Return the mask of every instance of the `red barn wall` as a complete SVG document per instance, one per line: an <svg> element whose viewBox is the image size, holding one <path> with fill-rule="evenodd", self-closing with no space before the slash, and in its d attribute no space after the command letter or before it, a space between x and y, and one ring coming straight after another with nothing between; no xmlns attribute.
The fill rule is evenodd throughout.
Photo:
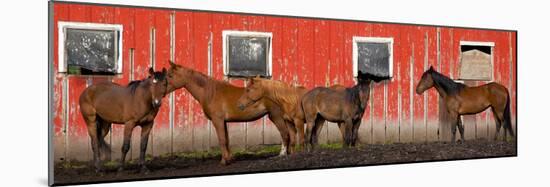
<svg viewBox="0 0 550 187"><path fill-rule="evenodd" d="M168 66L168 60L207 74L215 79L228 81L234 85L243 86L244 80L224 77L222 67L222 30L234 30L272 32L272 61L273 79L304 86L308 88L338 84L352 86L355 82L352 71L352 36L390 37L394 39L393 52L393 79L372 85L371 97L360 128L360 141L364 143L424 142L440 140L439 95L432 89L419 96L414 91L422 73L431 65L442 73L456 79L459 73L460 41L494 42L494 81L505 85L511 93L512 118L515 130L516 106L516 32L427 26L302 18L161 9L54 3L54 59L52 68L54 68L53 136L56 160L67 159L91 160L91 150L86 127L79 111L78 98L84 88L100 81L112 81L123 85L133 80L147 77L147 68L154 64L156 71ZM123 74L111 77L69 76L57 72L58 57L57 44L57 21L123 24ZM165 96L150 139L148 153L155 156L184 151L209 150L218 146L215 132L204 115L200 106L184 88ZM279 133L270 121L264 118L253 122L229 124L230 146L241 149L260 144L279 144L280 138ZM465 118L466 137L470 139L491 137L495 130L492 114L487 111L481 114ZM112 144L113 158L119 158L123 127L119 125L113 125L111 134L105 139ZM340 134L335 124L328 123L322 131L320 143L341 142ZM136 158L138 154L139 130L134 130L130 158ZM469 83L476 85L487 83L484 81Z"/></svg>

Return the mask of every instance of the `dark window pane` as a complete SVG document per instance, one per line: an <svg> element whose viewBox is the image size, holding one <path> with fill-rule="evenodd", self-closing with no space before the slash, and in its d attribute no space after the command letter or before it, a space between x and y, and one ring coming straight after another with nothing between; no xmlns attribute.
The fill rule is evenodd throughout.
<svg viewBox="0 0 550 187"><path fill-rule="evenodd" d="M65 42L66 47L68 71L74 74L114 74L117 72L116 39L115 41L117 31L88 30L84 29L66 29L67 36Z"/></svg>
<svg viewBox="0 0 550 187"><path fill-rule="evenodd" d="M379 76L389 76L389 56L390 56L388 43L375 43L361 42L357 43L358 49L358 70L363 72L367 72Z"/></svg>
<svg viewBox="0 0 550 187"><path fill-rule="evenodd" d="M257 76L255 75L267 76L267 63L268 51L270 39L267 37L252 37L232 36L228 36L229 46L229 75L232 76Z"/></svg>

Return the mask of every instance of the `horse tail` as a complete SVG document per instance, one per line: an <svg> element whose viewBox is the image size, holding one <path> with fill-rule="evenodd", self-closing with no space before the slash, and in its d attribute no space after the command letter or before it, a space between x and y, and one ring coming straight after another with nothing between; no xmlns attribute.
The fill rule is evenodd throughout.
<svg viewBox="0 0 550 187"><path fill-rule="evenodd" d="M512 127L511 119L510 104L510 97L508 93L507 94L507 98L506 105L504 111L503 118L504 116L504 128L506 128L511 136L515 137Z"/></svg>

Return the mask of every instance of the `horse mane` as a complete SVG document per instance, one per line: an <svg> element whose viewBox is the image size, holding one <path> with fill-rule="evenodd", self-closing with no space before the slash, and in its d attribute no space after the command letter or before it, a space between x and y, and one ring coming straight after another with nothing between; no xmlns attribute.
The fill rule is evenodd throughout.
<svg viewBox="0 0 550 187"><path fill-rule="evenodd" d="M130 81L132 82L128 83L127 87L130 88L132 94L135 94L136 90L140 83L144 81L145 80L133 80L135 81Z"/></svg>
<svg viewBox="0 0 550 187"><path fill-rule="evenodd" d="M363 86L367 88L365 89L370 89L370 86L371 80L363 80L365 81L360 81L354 86L350 88L346 88L345 91L346 92L345 97L346 101L358 105L362 107L364 107L361 102L360 99L360 93ZM369 92L368 90L367 93Z"/></svg>
<svg viewBox="0 0 550 187"><path fill-rule="evenodd" d="M305 89L305 87L301 86L291 86L283 82L278 80L260 79L254 78L255 81L259 81L263 88L267 89L274 98L284 103L293 104L298 103L300 98L300 94L296 93L300 90Z"/></svg>
<svg viewBox="0 0 550 187"><path fill-rule="evenodd" d="M447 94L452 95L456 94L465 87L466 87L464 84L455 82L455 81L436 71L432 70L430 70L430 73L434 82L435 85L443 89Z"/></svg>

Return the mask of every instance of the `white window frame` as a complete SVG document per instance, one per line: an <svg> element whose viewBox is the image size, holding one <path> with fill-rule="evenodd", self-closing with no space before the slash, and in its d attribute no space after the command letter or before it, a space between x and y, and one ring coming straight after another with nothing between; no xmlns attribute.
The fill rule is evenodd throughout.
<svg viewBox="0 0 550 187"><path fill-rule="evenodd" d="M71 22L59 21L58 24L58 72L66 73L68 68L67 67L65 46L66 32L67 29L82 29L95 30L112 31L116 31L119 33L116 37L117 44L117 50L116 54L117 62L117 74L121 74L123 69L123 54L122 56L123 50L123 26L119 24L105 24L97 23L75 22Z"/></svg>
<svg viewBox="0 0 550 187"><path fill-rule="evenodd" d="M353 63L353 76L356 77L358 76L358 55L359 55L358 51L358 47L357 43L386 43L390 46L388 47L389 51L389 74L390 78L393 77L393 51L394 41L393 37L368 37L354 36L353 39L352 55Z"/></svg>
<svg viewBox="0 0 550 187"><path fill-rule="evenodd" d="M268 53L267 65L266 69L268 78L272 76L272 49L273 37L271 32L264 32L244 31L228 30L224 30L225 31L222 31L223 59L223 70L224 76L230 76L229 73L229 56L228 36L235 36L256 37L269 37L270 39Z"/></svg>
<svg viewBox="0 0 550 187"><path fill-rule="evenodd" d="M471 41L460 41L459 46L459 62L462 63L462 52L461 47L464 46L481 46L490 47L491 49L491 58L490 62L491 68L491 74L490 72L491 77L490 80L481 80L484 81L493 81L494 79L494 49L495 43L493 42L472 41ZM462 79L460 70L459 73L458 79L461 80L471 80L469 79ZM462 64L460 64L459 69L461 65L462 67Z"/></svg>

